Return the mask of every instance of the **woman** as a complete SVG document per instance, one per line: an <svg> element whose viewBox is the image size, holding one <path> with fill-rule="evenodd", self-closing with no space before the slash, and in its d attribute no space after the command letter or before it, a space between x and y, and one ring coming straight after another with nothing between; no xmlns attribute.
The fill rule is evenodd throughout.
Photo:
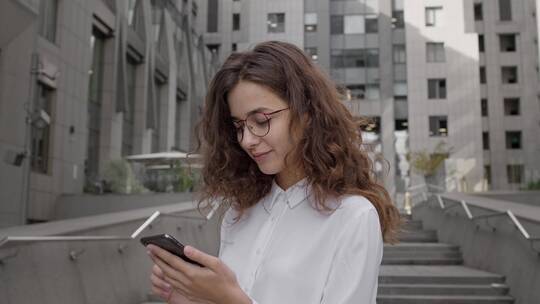
<svg viewBox="0 0 540 304"><path fill-rule="evenodd" d="M375 303L379 268L382 257L383 240L393 242L400 222L397 210L392 204L386 190L375 181L371 161L362 147L358 123L340 101L334 83L298 48L286 42L268 41L257 45L253 50L230 55L211 82L202 119L197 128L202 139L205 164L202 174L204 182L201 201L221 201L226 206L222 224L219 259L186 245L185 254L206 267L191 265L156 247L147 247L154 262L151 278L153 292L172 303L255 303L264 304L315 303L338 304Z"/></svg>

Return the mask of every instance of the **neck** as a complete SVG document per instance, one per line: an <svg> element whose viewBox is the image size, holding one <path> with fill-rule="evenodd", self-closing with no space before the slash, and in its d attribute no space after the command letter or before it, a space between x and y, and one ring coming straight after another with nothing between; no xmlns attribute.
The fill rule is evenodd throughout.
<svg viewBox="0 0 540 304"><path fill-rule="evenodd" d="M305 176L304 174L297 171L295 172L287 173L285 172L277 174L276 179L276 183L285 191L293 185L304 178Z"/></svg>

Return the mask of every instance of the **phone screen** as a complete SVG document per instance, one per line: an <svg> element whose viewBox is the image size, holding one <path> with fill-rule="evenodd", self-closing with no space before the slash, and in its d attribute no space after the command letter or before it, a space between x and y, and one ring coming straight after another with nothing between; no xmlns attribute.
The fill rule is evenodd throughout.
<svg viewBox="0 0 540 304"><path fill-rule="evenodd" d="M181 258L185 261L199 266L204 268L204 266L195 261L190 259L184 255L184 245L177 240L173 237L167 234L161 234L159 235L155 235L141 238L141 242L145 247L150 244L157 246Z"/></svg>

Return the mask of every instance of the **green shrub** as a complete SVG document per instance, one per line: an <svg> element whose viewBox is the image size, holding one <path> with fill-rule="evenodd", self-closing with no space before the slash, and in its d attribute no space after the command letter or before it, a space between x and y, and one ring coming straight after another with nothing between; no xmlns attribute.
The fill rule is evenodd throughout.
<svg viewBox="0 0 540 304"><path fill-rule="evenodd" d="M111 192L116 193L122 193L126 194L135 193L142 193L148 191L136 178L134 173L130 165L126 160L122 159L114 160L108 163L104 172L104 178Z"/></svg>

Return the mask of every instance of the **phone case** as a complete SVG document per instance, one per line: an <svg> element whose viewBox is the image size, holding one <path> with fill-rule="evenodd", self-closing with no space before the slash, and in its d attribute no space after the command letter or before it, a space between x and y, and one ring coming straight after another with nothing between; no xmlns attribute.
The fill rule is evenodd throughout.
<svg viewBox="0 0 540 304"><path fill-rule="evenodd" d="M192 260L183 254L184 249L184 245L177 240L173 237L167 234L161 234L159 235L155 235L141 238L141 242L145 247L150 244L157 246L181 258L185 261L199 266L204 268L204 266L195 261Z"/></svg>

